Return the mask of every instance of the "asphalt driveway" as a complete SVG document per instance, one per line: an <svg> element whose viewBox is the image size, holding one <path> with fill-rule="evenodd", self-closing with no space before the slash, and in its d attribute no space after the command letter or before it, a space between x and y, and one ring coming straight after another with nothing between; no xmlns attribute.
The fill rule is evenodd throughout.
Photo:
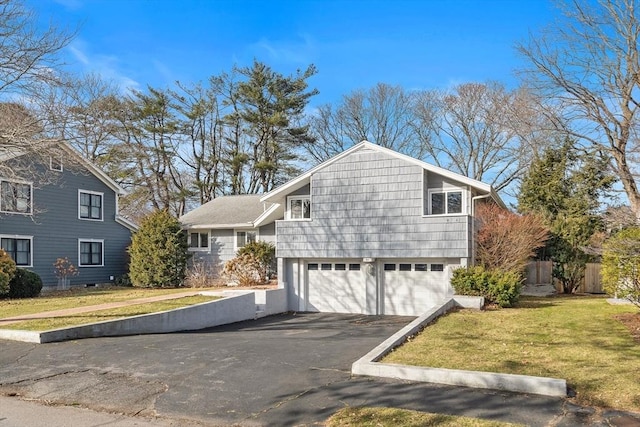
<svg viewBox="0 0 640 427"><path fill-rule="evenodd" d="M0 341L0 394L17 393L21 396L61 404L83 406L98 410L200 422L206 425L311 425L321 422L343 406L395 406L434 412L474 416L540 426L561 420L560 425L584 425L579 413L567 418L567 407L564 399L359 377L351 378L350 365L412 319L407 317L316 314L287 314L188 333L89 339L40 345L5 341Z"/></svg>

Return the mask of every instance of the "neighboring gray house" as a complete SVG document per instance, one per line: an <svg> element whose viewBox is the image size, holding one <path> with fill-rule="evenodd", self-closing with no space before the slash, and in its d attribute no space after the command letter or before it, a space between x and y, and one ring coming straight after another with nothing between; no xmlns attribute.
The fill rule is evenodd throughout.
<svg viewBox="0 0 640 427"><path fill-rule="evenodd" d="M191 211L181 217L180 221L188 233L189 249L193 256L192 263L204 263L215 275L221 271L225 262L235 257L237 250L248 242L259 240L275 243L275 220L283 218L285 208L260 201L261 195L237 195L218 197Z"/></svg>
<svg viewBox="0 0 640 427"><path fill-rule="evenodd" d="M49 164L37 166L48 169L53 178L51 182L41 186L30 177L25 176L20 179L11 179L0 176L0 247L9 253L18 266L36 272L42 279L45 287L54 287L58 284L53 265L57 259L66 257L79 269L79 274L70 278L70 285L109 283L127 272L128 257L126 252L135 225L118 215L118 197L125 194L124 190L97 167L80 156L68 145L60 144L65 155L64 159L50 159ZM11 162L12 158L4 158L3 162Z"/></svg>
<svg viewBox="0 0 640 427"><path fill-rule="evenodd" d="M254 208L250 216L244 217L245 206L240 197L226 207L226 211L216 213L216 223L247 222L247 227L271 229L274 220L279 287L288 289L288 306L289 310L375 314L418 315L444 298L453 294L449 276L454 268L471 264L474 258L474 212L476 204L490 201L505 206L491 186L365 141L322 163L295 179L260 197L247 196ZM224 227L228 246L232 240L231 227ZM205 213L199 222L206 225ZM207 223L206 232L213 228Z"/></svg>

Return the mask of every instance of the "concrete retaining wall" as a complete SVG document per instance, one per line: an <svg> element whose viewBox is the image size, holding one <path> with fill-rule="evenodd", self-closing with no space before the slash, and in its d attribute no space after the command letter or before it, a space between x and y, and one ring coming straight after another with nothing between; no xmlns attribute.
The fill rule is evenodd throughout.
<svg viewBox="0 0 640 427"><path fill-rule="evenodd" d="M458 370L379 363L379 361L394 348L405 342L407 338L414 335L438 317L457 306L474 307L483 307L479 297L465 297L455 296L439 306L433 308L423 315L419 317L379 345L352 365L352 374L383 377L460 386L493 389L565 397L567 390L566 381L562 379L484 372Z"/></svg>
<svg viewBox="0 0 640 427"><path fill-rule="evenodd" d="M255 295L255 303L265 312L261 313L265 316L286 312L287 311L287 289L281 289L261 290L254 291Z"/></svg>

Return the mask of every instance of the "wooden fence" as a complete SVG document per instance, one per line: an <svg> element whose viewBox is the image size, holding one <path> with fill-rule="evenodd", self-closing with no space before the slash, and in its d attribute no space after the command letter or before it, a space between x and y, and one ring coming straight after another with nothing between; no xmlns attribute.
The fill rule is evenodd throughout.
<svg viewBox="0 0 640 427"><path fill-rule="evenodd" d="M533 261L528 264L526 281L526 285L549 284L553 282L552 275L552 261ZM582 283L576 292L583 293L604 293L602 286L600 273L601 265L598 263L587 263L585 273ZM556 288L561 292L561 284L555 283Z"/></svg>

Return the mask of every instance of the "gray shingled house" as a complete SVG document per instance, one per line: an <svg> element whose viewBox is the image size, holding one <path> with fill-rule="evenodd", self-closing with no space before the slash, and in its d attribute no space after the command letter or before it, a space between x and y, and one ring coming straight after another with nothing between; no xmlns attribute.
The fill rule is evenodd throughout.
<svg viewBox="0 0 640 427"><path fill-rule="evenodd" d="M454 268L471 264L474 257L474 211L478 203L503 203L491 186L365 141L326 161L263 196L236 196L218 198L181 218L190 233L192 250L215 263L221 263L232 257L236 249L251 239L275 240L279 287L286 288L289 310L374 314L418 315L441 299L453 294L449 279Z"/></svg>
<svg viewBox="0 0 640 427"><path fill-rule="evenodd" d="M70 285L109 283L127 271L127 250L135 225L118 214L118 198L126 191L96 166L83 158L68 145L60 144L64 158L50 158L48 164L35 165L52 178L43 184L34 180L33 176L22 176L18 179L0 176L0 247L9 253L18 266L36 272L41 276L45 288L55 288L58 284L53 265L57 258L66 258L78 268L79 274L70 278ZM4 162L18 161L20 155L5 155L0 160Z"/></svg>

